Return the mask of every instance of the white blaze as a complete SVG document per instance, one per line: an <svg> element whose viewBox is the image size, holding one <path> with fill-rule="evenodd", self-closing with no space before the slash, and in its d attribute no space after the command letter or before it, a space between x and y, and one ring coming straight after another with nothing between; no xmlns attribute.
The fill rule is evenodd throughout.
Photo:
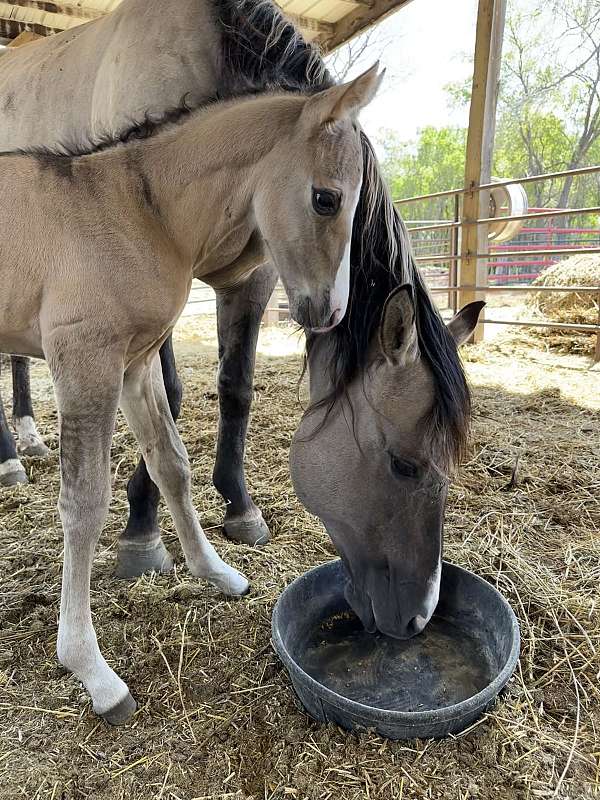
<svg viewBox="0 0 600 800"><path fill-rule="evenodd" d="M437 606L439 599L442 566L441 557L434 572L428 582L428 593L425 604L426 606L426 617L419 616L415 617L420 628L424 628L431 618Z"/></svg>
<svg viewBox="0 0 600 800"><path fill-rule="evenodd" d="M336 275L335 281L330 296L330 309L332 313L338 310L337 321L341 321L345 314L348 306L350 283L350 240L346 245L342 259Z"/></svg>
<svg viewBox="0 0 600 800"><path fill-rule="evenodd" d="M347 310L350 287L350 261L351 239L351 234L346 244L330 295L330 310L332 314L338 309L336 322L341 321ZM351 220L350 229L352 232L352 228L355 212L359 200L361 187L359 185L351 212L350 218Z"/></svg>

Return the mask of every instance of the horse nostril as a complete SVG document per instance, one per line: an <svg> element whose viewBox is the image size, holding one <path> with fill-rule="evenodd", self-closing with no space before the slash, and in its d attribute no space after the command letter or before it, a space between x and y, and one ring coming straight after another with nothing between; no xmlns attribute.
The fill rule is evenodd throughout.
<svg viewBox="0 0 600 800"><path fill-rule="evenodd" d="M326 325L321 327L312 327L311 329L313 333L326 333L332 330L338 323L340 319L340 310L336 309L330 316L328 320Z"/></svg>
<svg viewBox="0 0 600 800"><path fill-rule="evenodd" d="M329 327L334 328L337 323L339 319L340 315L340 309L335 309L332 313L329 319L328 326Z"/></svg>
<svg viewBox="0 0 600 800"><path fill-rule="evenodd" d="M424 621L423 617L415 616L409 622L406 627L406 631L409 637L415 636L421 632L425 626L423 623Z"/></svg>

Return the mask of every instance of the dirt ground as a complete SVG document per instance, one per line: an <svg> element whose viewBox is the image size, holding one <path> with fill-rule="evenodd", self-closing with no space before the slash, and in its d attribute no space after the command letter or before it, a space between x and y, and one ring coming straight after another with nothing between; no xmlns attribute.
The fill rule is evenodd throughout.
<svg viewBox="0 0 600 800"><path fill-rule="evenodd" d="M92 576L92 607L103 653L128 683L140 706L132 723L116 730L93 716L89 700L76 680L58 666L55 655L62 538L55 508L58 488L56 414L44 364L35 366L33 378L40 429L53 450L51 459L26 463L32 484L0 493L0 800L76 800L308 799L497 800L554 798L577 800L600 795L600 374L582 357L555 355L540 349L540 341L499 336L464 353L476 400L472 455L452 487L447 512L446 557L489 579L508 597L519 618L523 642L519 668L497 705L467 734L451 740L390 743L368 732L358 737L311 721L296 703L287 677L270 646L270 610L283 587L301 572L336 555L320 524L300 507L290 485L287 462L289 442L301 413L296 387L300 368L299 343L283 329L263 335L255 384L256 393L247 459L249 484L272 529L272 543L260 550L226 542L219 528L223 507L210 482L216 426L215 341L210 318L198 323L187 320L176 347L186 395L180 427L193 462L195 499L207 531L221 553L253 579L251 596L233 603L192 578L183 565L170 519L163 515L164 540L179 560L175 574L124 583L112 577L116 538L126 519L125 484L137 457L132 439L120 422L113 444L114 496ZM517 459L516 484L509 485Z"/></svg>

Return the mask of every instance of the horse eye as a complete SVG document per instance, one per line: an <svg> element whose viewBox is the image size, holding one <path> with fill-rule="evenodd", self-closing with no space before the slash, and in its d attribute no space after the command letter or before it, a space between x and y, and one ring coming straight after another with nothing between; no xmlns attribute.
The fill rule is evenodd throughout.
<svg viewBox="0 0 600 800"><path fill-rule="evenodd" d="M312 203L314 211L321 216L334 216L339 210L341 202L341 194L337 191L326 189L312 188Z"/></svg>
<svg viewBox="0 0 600 800"><path fill-rule="evenodd" d="M390 459L391 469L394 475L398 477L409 478L414 479L418 477L419 470L415 464L390 454Z"/></svg>

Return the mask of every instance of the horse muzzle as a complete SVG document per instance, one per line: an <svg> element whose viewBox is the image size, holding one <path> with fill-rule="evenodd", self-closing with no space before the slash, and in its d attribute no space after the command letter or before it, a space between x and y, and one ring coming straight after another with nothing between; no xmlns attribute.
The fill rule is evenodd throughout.
<svg viewBox="0 0 600 800"><path fill-rule="evenodd" d="M323 296L315 301L310 296L302 296L296 303L290 297L290 316L308 332L319 334L329 332L339 324L343 318L345 311L339 304L332 305L330 292L326 292Z"/></svg>
<svg viewBox="0 0 600 800"><path fill-rule="evenodd" d="M372 581L368 589L356 587L350 579L345 588L345 598L369 633L379 632L390 637L403 640L409 639L422 632L432 617L438 602L441 571L438 567L432 577L424 583L414 581L396 582L391 591L389 581L382 576L379 581Z"/></svg>

